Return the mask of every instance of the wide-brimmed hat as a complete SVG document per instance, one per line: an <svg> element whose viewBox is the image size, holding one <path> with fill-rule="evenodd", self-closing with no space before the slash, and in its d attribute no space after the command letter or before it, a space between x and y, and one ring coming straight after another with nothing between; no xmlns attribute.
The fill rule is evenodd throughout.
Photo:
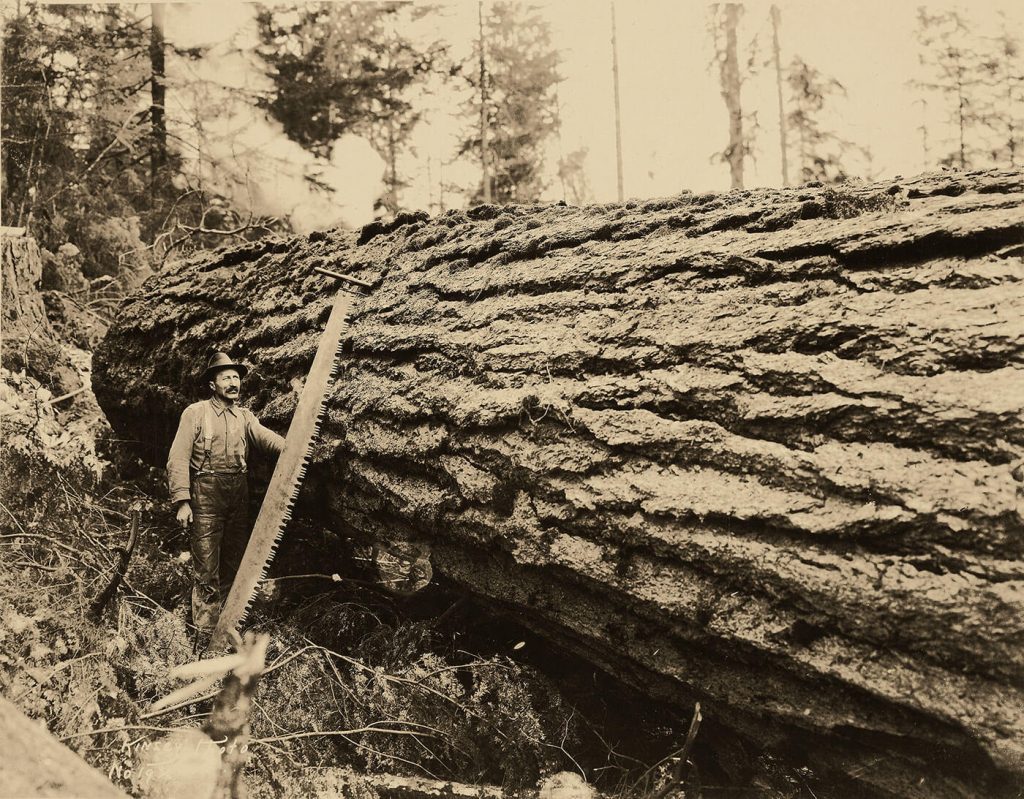
<svg viewBox="0 0 1024 799"><path fill-rule="evenodd" d="M247 374L248 368L243 364L235 362L226 352L215 352L211 357L208 364L201 377L201 381L205 382L212 379L218 371L227 368L231 368L237 370L242 378Z"/></svg>

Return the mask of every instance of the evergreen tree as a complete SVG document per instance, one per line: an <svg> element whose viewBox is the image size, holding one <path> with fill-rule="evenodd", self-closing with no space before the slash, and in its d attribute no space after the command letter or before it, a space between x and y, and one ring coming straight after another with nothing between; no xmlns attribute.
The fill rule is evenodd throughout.
<svg viewBox="0 0 1024 799"><path fill-rule="evenodd" d="M544 151L548 139L557 132L559 125L555 89L562 79L558 71L559 58L551 43L550 26L534 8L512 0L500 0L491 5L483 21L483 42L477 40L471 64L461 72L475 94L464 106L468 126L458 151L459 156L481 156L482 130L486 139L486 158L491 198L495 203L536 202L547 187L543 179ZM479 203L485 194L481 185L468 190L472 203ZM481 45L484 52L486 68L483 73L485 83L481 86L481 70L472 68L480 62Z"/></svg>
<svg viewBox="0 0 1024 799"><path fill-rule="evenodd" d="M845 179L846 173L842 163L843 155L853 144L824 127L822 117L830 98L837 95L845 95L845 89L839 82L807 64L802 58L795 56L788 67L786 78L790 91L789 112L787 116L787 127L793 134L792 146L795 151L795 161L800 181L836 182Z"/></svg>
<svg viewBox="0 0 1024 799"><path fill-rule="evenodd" d="M220 225L238 217L229 204L197 186L184 169L178 142L167 127L167 96L183 86L167 87L164 56L190 60L200 53L178 49L163 41L159 24L152 24L147 8L115 4L51 6L32 3L4 21L2 119L3 225L25 226L46 251L56 252L63 244L73 244L81 254L81 268L86 277L114 276L125 289L159 263L169 250L206 246L221 242ZM239 234L259 236L258 226L242 226Z"/></svg>
<svg viewBox="0 0 1024 799"><path fill-rule="evenodd" d="M569 153L558 161L558 176L563 187L563 198L572 204L579 206L594 202L593 193L586 173L585 162L589 151L588 147L582 147Z"/></svg>
<svg viewBox="0 0 1024 799"><path fill-rule="evenodd" d="M739 189L744 187L744 160L747 154L747 144L744 138L741 93L742 82L739 68L737 34L739 19L744 8L739 3L726 3L721 9L716 3L712 8L713 17L711 28L715 43L715 57L719 70L720 90L727 109L729 121L729 140L720 158L729 165L731 188Z"/></svg>
<svg viewBox="0 0 1024 799"><path fill-rule="evenodd" d="M711 67L717 67L721 94L728 113L728 142L724 149L712 156L712 160L718 160L729 165L731 189L740 189L744 187L744 173L746 159L753 158L755 142L759 126L756 112L744 113L742 99L742 86L746 79L757 73L758 45L756 36L747 42L745 63L741 68L740 51L744 49L740 39L740 21L745 10L742 3L715 3L710 6L707 29L712 39L714 51Z"/></svg>
<svg viewBox="0 0 1024 799"><path fill-rule="evenodd" d="M408 184L397 168L400 155L408 149L410 136L422 116L413 101L431 74L446 69L445 47L439 42L417 46L402 30L433 10L430 6L415 7L407 2L348 2L311 5L298 14L265 9L258 15L261 43L259 53L269 66L276 90L264 105L283 126L289 137L320 157L329 158L332 144L346 132L365 136L386 163L385 193L380 202L391 214L400 209L400 190Z"/></svg>
<svg viewBox="0 0 1024 799"><path fill-rule="evenodd" d="M944 108L946 121L953 133L948 138L952 146L940 160L940 164L966 169L973 165L980 153L978 136L984 117L981 95L983 91L981 63L975 38L967 20L955 10L933 13L922 5L918 10L916 36L920 47L919 60L924 76L913 83L927 97L936 97Z"/></svg>
<svg viewBox="0 0 1024 799"><path fill-rule="evenodd" d="M4 25L3 126L4 224L26 226L45 248L53 250L70 241L81 250L87 275L116 274L119 250L143 248L143 238L152 240L159 211L149 194L148 143L152 135L150 110L142 101L150 82L147 25L123 6L42 6L26 5L23 13L7 19Z"/></svg>
<svg viewBox="0 0 1024 799"><path fill-rule="evenodd" d="M1024 149L1024 60L1020 35L1010 28L1003 13L1000 33L991 40L989 49L982 62L983 82L987 90L987 101L982 116L985 124L991 132L992 144L990 148L993 162L1016 167L1021 162Z"/></svg>

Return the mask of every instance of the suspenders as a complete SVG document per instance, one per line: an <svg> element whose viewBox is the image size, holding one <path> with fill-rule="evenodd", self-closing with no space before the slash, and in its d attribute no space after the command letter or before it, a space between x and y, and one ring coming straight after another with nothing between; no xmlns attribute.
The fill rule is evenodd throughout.
<svg viewBox="0 0 1024 799"><path fill-rule="evenodd" d="M212 474L245 474L245 468L232 471L217 471L207 468L210 463L212 454L213 429L214 419L211 402L208 400L204 402L204 414L202 426L204 451L201 466L196 472L196 476ZM248 431L248 419L245 415L245 411L241 411L245 428L243 432L243 437Z"/></svg>
<svg viewBox="0 0 1024 799"><path fill-rule="evenodd" d="M204 404L203 432L204 434L204 451L203 460L199 472L203 473L210 461L212 450L213 428L213 416L211 403L207 400Z"/></svg>

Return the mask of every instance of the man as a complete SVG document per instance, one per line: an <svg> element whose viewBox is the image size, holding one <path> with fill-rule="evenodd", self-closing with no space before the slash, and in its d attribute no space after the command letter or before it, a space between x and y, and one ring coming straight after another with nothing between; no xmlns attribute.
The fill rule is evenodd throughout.
<svg viewBox="0 0 1024 799"><path fill-rule="evenodd" d="M261 425L252 412L238 405L241 381L248 371L244 365L234 362L225 352L216 352L200 378L208 384L213 397L188 406L183 413L168 457L167 470L171 502L177 505L176 518L181 527L191 527L194 584L192 592L193 624L204 634L211 633L219 617L221 601L228 593L248 541L248 486L246 472L250 452L254 448L278 455L284 447L284 438Z"/></svg>

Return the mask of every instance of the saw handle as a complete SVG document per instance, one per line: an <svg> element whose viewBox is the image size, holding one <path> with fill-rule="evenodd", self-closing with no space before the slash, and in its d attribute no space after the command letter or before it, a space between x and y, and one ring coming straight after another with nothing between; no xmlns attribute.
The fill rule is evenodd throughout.
<svg viewBox="0 0 1024 799"><path fill-rule="evenodd" d="M315 267L312 271L339 280L346 281L358 287L366 289L372 288L372 284L362 280L322 267Z"/></svg>

